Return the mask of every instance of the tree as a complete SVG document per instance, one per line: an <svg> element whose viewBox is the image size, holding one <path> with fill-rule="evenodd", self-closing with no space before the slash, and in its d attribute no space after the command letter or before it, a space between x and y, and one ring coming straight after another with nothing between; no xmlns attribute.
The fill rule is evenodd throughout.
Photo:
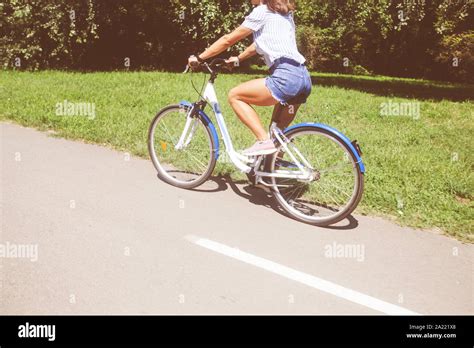
<svg viewBox="0 0 474 348"><path fill-rule="evenodd" d="M49 68L97 70L126 69L181 69L188 55L201 51L222 35L231 31L240 24L251 9L249 1L215 0L71 0L63 3L53 0L5 0L0 3L4 16L0 18L0 43L3 47L0 63L6 68L38 69ZM472 0L298 0L295 16L299 47L312 69L345 73L381 74L397 76L422 77L448 80L473 81L472 35L474 10ZM251 37L233 48L225 54L237 53L251 42Z"/></svg>

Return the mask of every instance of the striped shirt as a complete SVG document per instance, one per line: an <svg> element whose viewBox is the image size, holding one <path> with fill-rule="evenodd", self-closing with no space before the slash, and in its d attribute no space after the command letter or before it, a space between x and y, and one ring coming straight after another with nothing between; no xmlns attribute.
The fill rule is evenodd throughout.
<svg viewBox="0 0 474 348"><path fill-rule="evenodd" d="M252 30L257 53L263 56L267 66L271 67L276 59L283 57L292 59L302 64L305 62L305 59L300 53L297 48L295 34L295 25L292 12L289 12L286 16L272 11L265 5L259 5L247 16L241 25Z"/></svg>

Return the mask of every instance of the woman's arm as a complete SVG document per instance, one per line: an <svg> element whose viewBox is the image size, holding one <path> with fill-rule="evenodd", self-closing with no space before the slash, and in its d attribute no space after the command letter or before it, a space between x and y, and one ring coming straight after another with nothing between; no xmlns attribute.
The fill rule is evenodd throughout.
<svg viewBox="0 0 474 348"><path fill-rule="evenodd" d="M253 32L250 29L242 26L240 26L229 34L224 35L203 52L204 53L199 54L199 59L205 60L215 56L221 53L237 42L250 35ZM189 62L193 61L198 59L193 59L190 56Z"/></svg>
<svg viewBox="0 0 474 348"><path fill-rule="evenodd" d="M241 53L238 56L239 61L242 61L252 57L257 54L255 41L254 43L253 43L249 46Z"/></svg>
<svg viewBox="0 0 474 348"><path fill-rule="evenodd" d="M252 43L251 45L247 47L244 51L237 56L230 57L230 58L225 61L229 64L234 64L234 66L238 66L241 62L257 54L256 48L256 44Z"/></svg>

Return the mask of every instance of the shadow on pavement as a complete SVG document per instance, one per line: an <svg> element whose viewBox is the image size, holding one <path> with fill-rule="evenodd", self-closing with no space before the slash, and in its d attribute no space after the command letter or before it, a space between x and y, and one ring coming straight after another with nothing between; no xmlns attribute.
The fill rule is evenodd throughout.
<svg viewBox="0 0 474 348"><path fill-rule="evenodd" d="M230 187L234 193L241 197L246 199L251 203L269 208L288 218L298 222L312 226L311 224L297 220L285 212L279 205L272 196L263 190L250 185L246 180L235 181L228 175L211 177L208 182L198 188L191 190L194 191L208 193L223 191ZM358 221L351 214L346 218L337 224L339 225L323 227L324 228L336 230L348 230L355 229L358 225ZM243 187L243 191L236 185L247 184L249 185ZM346 224L341 225L339 224L346 222Z"/></svg>

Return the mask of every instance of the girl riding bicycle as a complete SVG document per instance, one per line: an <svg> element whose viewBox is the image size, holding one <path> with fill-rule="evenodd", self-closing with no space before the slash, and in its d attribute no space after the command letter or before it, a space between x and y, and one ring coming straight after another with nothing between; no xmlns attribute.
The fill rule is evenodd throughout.
<svg viewBox="0 0 474 348"><path fill-rule="evenodd" d="M293 120L300 105L306 101L311 92L311 79L305 64L305 59L297 49L295 34L295 25L293 17L294 6L293 1L285 0L251 0L252 5L257 5L241 25L231 33L223 36L202 53L188 58L188 63L191 67L223 52L236 43L253 33L254 42L238 56L228 58L227 63L237 65L244 60L258 54L263 56L271 75L266 78L255 79L241 84L230 91L228 97L229 103L241 121L255 134L257 141L254 145L244 151L245 155L252 156L272 154L277 151L276 147L265 130L256 112L250 105L263 106L274 106L272 119L280 129L285 129Z"/></svg>
<svg viewBox="0 0 474 348"><path fill-rule="evenodd" d="M291 123L300 104L305 102L311 91L311 79L304 64L305 59L298 51L296 45L292 3L287 0L252 0L253 4L257 6L238 29L222 37L201 54L189 58L188 65L192 67L200 65L205 73L209 73L209 79L198 101L193 103L184 100L161 109L152 120L148 134L148 149L159 178L172 185L185 189L194 189L208 180L214 171L220 152L220 139L213 122L204 111L206 105L210 104L231 164L247 175L255 187L264 187L277 201L280 208L292 218L319 226L328 226L344 219L356 208L362 196L365 168L357 141L352 141L338 130L325 124L309 122L286 127ZM236 114L254 133L258 141L242 155L235 150L220 107L214 86L214 82L222 68L227 64L237 63L258 53L262 54L270 70L270 77L245 82L229 91L229 101ZM254 37L254 43L238 56L227 59L214 59L210 62L202 62L220 53L252 33ZM269 133L265 131L252 105L265 106L275 106Z"/></svg>

